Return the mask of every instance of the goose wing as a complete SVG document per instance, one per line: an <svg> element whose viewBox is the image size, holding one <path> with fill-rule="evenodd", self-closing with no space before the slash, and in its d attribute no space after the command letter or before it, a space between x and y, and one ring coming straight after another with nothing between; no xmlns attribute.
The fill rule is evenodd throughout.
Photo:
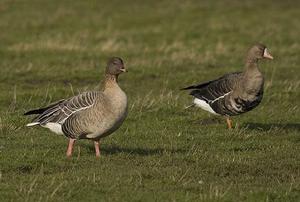
<svg viewBox="0 0 300 202"><path fill-rule="evenodd" d="M30 111L25 113L24 115L36 114L40 114L32 120L32 123L27 124L27 126L40 125L45 125L48 123L57 123L61 125L62 124L72 115L78 112L86 109L92 107L95 103L97 95L97 92L87 92L83 93L65 100L61 100L55 103L51 104L47 107L33 110Z"/></svg>
<svg viewBox="0 0 300 202"><path fill-rule="evenodd" d="M192 89L191 93L190 94L195 97L199 99L203 100L209 104L211 104L220 99L224 98L224 97L232 92L238 83L238 82L242 76L242 72L236 72L228 74L227 74L215 80L213 80L199 84L187 87L182 90Z"/></svg>

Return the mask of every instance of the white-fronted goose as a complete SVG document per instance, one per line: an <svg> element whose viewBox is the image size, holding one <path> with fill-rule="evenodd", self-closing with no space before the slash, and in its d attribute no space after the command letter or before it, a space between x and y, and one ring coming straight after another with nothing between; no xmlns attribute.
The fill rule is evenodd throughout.
<svg viewBox="0 0 300 202"><path fill-rule="evenodd" d="M120 127L127 115L127 99L126 95L118 85L118 75L126 71L122 59L117 57L113 57L108 61L105 74L103 90L101 91L96 91L86 92L70 98L61 100L46 107L29 111L23 115L39 114L33 119L32 123L27 124L27 126L33 126L38 125L47 128L56 133L66 135L69 139L69 144L67 150L67 157L72 155L73 146L76 139L90 139L94 141L96 156L100 156L99 141L102 138L112 133Z"/></svg>
<svg viewBox="0 0 300 202"><path fill-rule="evenodd" d="M251 110L258 106L262 99L263 95L264 78L258 67L258 60L263 58L274 59L267 50L266 46L259 44L255 44L248 52L246 58L245 70L242 72L236 72L227 74L215 80L210 81L184 88L181 90L187 90L192 89L190 95L195 97L192 107L195 105L211 113L225 116L227 122L228 128L232 128L232 124L229 117L241 114Z"/></svg>

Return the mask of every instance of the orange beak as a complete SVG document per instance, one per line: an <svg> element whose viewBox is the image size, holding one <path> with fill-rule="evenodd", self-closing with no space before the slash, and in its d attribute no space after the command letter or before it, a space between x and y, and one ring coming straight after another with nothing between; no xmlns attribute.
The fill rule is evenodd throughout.
<svg viewBox="0 0 300 202"><path fill-rule="evenodd" d="M272 55L268 52L267 48L265 48L264 51L263 57L268 59L272 59L270 60L274 59Z"/></svg>

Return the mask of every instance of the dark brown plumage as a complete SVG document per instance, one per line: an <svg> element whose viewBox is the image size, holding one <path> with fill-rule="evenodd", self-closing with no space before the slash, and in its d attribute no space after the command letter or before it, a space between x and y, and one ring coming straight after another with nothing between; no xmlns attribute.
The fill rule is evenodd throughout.
<svg viewBox="0 0 300 202"><path fill-rule="evenodd" d="M258 67L258 60L265 58L272 59L274 58L268 53L266 46L261 44L257 44L249 49L246 58L245 70L242 72L236 72L227 74L217 79L199 84L190 86L182 89L183 90L192 90L190 94L195 97L194 101L194 105L201 107L203 109L212 113L225 116L227 120L228 127L231 128L231 122L228 116L235 116L249 111L258 106L262 99L263 95L264 78Z"/></svg>

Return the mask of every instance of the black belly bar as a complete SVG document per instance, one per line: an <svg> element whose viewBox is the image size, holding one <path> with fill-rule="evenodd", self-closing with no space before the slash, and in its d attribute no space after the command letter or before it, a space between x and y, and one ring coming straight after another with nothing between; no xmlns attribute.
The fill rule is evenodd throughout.
<svg viewBox="0 0 300 202"><path fill-rule="evenodd" d="M249 111L253 109L258 106L261 101L261 99L257 99L253 101L244 100L239 98L234 99L234 101L233 103L228 100L223 98L224 99L220 99L210 104L210 105L215 112L220 115L229 116L235 116Z"/></svg>

